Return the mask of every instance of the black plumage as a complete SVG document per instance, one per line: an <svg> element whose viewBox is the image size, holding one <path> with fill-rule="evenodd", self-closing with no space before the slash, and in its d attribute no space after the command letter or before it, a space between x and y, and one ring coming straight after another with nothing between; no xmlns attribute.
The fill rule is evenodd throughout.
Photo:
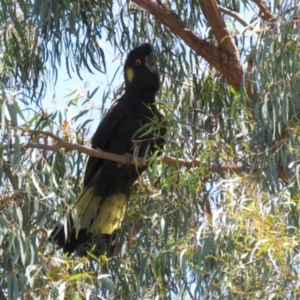
<svg viewBox="0 0 300 300"><path fill-rule="evenodd" d="M115 162L89 156L84 177L84 188L75 205L72 215L67 215L67 221L57 225L50 237L64 252L69 253L76 251L80 256L94 248L96 253L106 253L110 256L114 250L115 236L121 226L130 196L130 190L132 185L146 168L128 164L121 165ZM92 148L101 149L107 152L123 155L127 153L141 157L149 156L157 149L162 149L164 141L165 128L162 124L162 115L155 105L155 96L160 87L160 80L157 65L157 57L152 51L150 44L143 44L129 53L124 66L125 92L115 103L103 118L92 138ZM153 130L147 125L151 124Z"/></svg>

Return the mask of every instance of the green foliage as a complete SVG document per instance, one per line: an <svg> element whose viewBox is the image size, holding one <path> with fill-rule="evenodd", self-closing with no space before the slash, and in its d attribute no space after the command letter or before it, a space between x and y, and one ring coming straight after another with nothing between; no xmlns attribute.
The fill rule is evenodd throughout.
<svg viewBox="0 0 300 300"><path fill-rule="evenodd" d="M248 9L255 30L239 31L237 22L230 22L230 28L241 55L252 59L254 66L252 72L244 76L240 92L235 92L217 72L213 70L172 32L164 27L150 15L127 1L93 1L20 1L16 3L0 0L0 138L0 297L32 299L142 299L299 299L299 211L300 207L299 176L300 49L299 25L291 21L299 12L292 1L271 2L271 9L279 17L269 23L260 23L255 20L251 1L221 1L220 5L237 12ZM105 256L97 257L90 254L88 258L66 257L47 243L47 236L54 226L73 205L81 188L86 156L73 151L26 148L27 142L50 146L55 144L50 137L29 133L16 128L47 131L69 142L87 145L99 120L97 107L104 114L109 99L116 99L122 92L121 83L116 91L109 87L100 94L101 89L85 85L85 93L73 89L62 101L62 110L44 111L43 99L48 84L56 80L60 66L64 66L70 75L75 71L81 78L88 72L95 73L108 71L104 51L99 44L105 40L118 55L144 41L150 41L159 55L163 84L159 96L159 105L165 114L168 131L163 155L187 160L198 159L199 167L182 168L164 164L154 157L148 170L133 186L131 200L119 240L119 255L109 259ZM201 32L208 41L216 43L202 14L197 1L168 3L192 31ZM216 172L216 168L223 166L238 166L241 172ZM245 89L250 81L253 96L250 100ZM72 108L75 113L69 118L66 111ZM113 77L118 79L122 68Z"/></svg>

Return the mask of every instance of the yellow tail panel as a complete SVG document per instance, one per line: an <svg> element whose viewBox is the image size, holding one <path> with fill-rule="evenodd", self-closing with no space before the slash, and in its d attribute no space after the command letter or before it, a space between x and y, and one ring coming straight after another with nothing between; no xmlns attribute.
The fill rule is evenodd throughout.
<svg viewBox="0 0 300 300"><path fill-rule="evenodd" d="M112 234L116 230L120 228L125 215L126 208L127 204L127 199L125 195L120 193L115 195L113 195L106 199L103 204L99 206L99 204L101 201L101 197L95 196L93 192L93 188L90 188L83 191L78 200L75 206L75 213L76 217L80 224L80 228L89 228L88 231L92 233L108 234ZM91 219L94 219L93 223L90 225Z"/></svg>

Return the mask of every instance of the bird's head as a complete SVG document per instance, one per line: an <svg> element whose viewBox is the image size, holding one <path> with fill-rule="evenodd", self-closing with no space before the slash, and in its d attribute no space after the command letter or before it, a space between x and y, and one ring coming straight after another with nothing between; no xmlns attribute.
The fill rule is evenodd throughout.
<svg viewBox="0 0 300 300"><path fill-rule="evenodd" d="M156 54L152 52L152 48L150 44L145 43L130 51L125 62L124 71L126 90L132 90L136 91L145 90L149 90L158 91L160 86L160 79L157 64L157 58Z"/></svg>

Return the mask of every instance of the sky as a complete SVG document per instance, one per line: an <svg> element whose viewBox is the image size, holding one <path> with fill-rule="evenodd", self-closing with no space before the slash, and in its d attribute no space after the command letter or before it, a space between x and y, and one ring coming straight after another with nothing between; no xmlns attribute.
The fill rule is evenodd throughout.
<svg viewBox="0 0 300 300"><path fill-rule="evenodd" d="M82 96L82 101L86 100L86 95L88 89L91 93L96 87L100 87L92 100L92 105L95 109L102 107L102 94L107 91L110 83L120 64L122 63L121 58L114 54L112 49L108 43L103 42L100 44L105 54L107 70L106 74L101 73L94 69L94 74L89 73L87 70L81 70L81 75L83 79L82 81L75 72L71 73L72 78L69 77L65 64L63 62L59 69L56 83L52 82L48 84L46 95L43 101L43 106L49 113L55 110L66 111L66 117L69 119L76 114L77 110L74 106L70 107L66 110L66 103L75 95L66 96L75 90ZM121 85L123 81L123 77L122 68L121 68L111 86L111 89L115 89ZM115 99L109 99L112 101L107 103L108 107Z"/></svg>

